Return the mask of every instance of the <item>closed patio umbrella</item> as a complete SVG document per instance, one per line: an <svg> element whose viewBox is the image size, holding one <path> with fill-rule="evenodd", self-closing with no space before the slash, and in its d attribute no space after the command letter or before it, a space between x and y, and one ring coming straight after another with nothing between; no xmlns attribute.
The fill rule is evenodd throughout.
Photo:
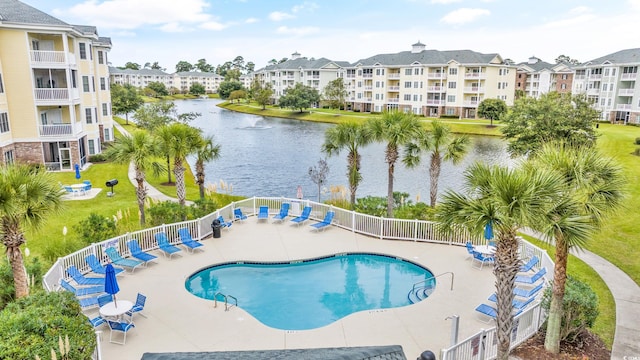
<svg viewBox="0 0 640 360"><path fill-rule="evenodd" d="M484 236L487 241L487 242L491 242L494 236L493 231L492 225L492 221L490 220L485 226L484 232Z"/></svg>
<svg viewBox="0 0 640 360"><path fill-rule="evenodd" d="M80 166L77 164L74 165L75 171L75 177L76 179L80 179L81 177L80 170Z"/></svg>
<svg viewBox="0 0 640 360"><path fill-rule="evenodd" d="M113 295L114 304L117 308L116 296L114 295L119 292L119 288L116 277L115 270L112 264L110 263L105 266L105 292L109 294Z"/></svg>

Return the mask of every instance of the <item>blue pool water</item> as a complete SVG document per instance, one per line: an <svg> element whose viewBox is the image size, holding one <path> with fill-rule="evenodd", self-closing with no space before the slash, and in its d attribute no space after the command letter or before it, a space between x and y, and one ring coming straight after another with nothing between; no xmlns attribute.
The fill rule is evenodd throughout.
<svg viewBox="0 0 640 360"><path fill-rule="evenodd" d="M435 287L435 282L430 271L411 262L393 257L371 254L342 254L318 259L281 263L268 263L240 262L223 264L204 269L190 276L186 282L186 290L199 297L212 300L217 293L235 296L238 300L238 305L266 325L274 328L286 330L302 330L316 328L327 325L350 314L365 310L399 307L409 305L408 294L416 283L427 280Z"/></svg>

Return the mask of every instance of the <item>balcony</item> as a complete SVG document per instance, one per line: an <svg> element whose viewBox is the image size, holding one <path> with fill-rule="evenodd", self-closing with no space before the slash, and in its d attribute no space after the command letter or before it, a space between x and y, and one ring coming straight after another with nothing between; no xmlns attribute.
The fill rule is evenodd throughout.
<svg viewBox="0 0 640 360"><path fill-rule="evenodd" d="M429 86L431 87L427 87L427 92L444 92L444 88L440 86Z"/></svg>
<svg viewBox="0 0 640 360"><path fill-rule="evenodd" d="M388 76L389 79L400 79L400 73L389 73Z"/></svg>
<svg viewBox="0 0 640 360"><path fill-rule="evenodd" d="M464 101L463 104L464 107L477 107L479 103L479 101Z"/></svg>
<svg viewBox="0 0 640 360"><path fill-rule="evenodd" d="M373 74L363 74L363 76L362 74L363 78L372 78L373 76Z"/></svg>
<svg viewBox="0 0 640 360"><path fill-rule="evenodd" d="M373 88L373 86L364 86L364 90L372 90Z"/></svg>
<svg viewBox="0 0 640 360"><path fill-rule="evenodd" d="M618 94L618 96L633 96L634 94L634 89L619 89Z"/></svg>
<svg viewBox="0 0 640 360"><path fill-rule="evenodd" d="M389 86L387 87L388 91L393 92L398 92L400 88L400 86Z"/></svg>
<svg viewBox="0 0 640 360"><path fill-rule="evenodd" d="M598 88L590 88L592 89L587 89L586 93L588 94L586 95L596 95L600 94L600 89Z"/></svg>
<svg viewBox="0 0 640 360"><path fill-rule="evenodd" d="M388 101L390 103L399 103L399 98L389 98Z"/></svg>
<svg viewBox="0 0 640 360"><path fill-rule="evenodd" d="M445 78L444 73L442 72L428 72L427 74L427 78L430 79L441 79Z"/></svg>
<svg viewBox="0 0 640 360"><path fill-rule="evenodd" d="M632 108L632 104L617 104L616 106L616 110L631 110Z"/></svg>
<svg viewBox="0 0 640 360"><path fill-rule="evenodd" d="M602 78L602 74L591 74L587 77L591 80L597 80Z"/></svg>
<svg viewBox="0 0 640 360"><path fill-rule="evenodd" d="M63 102L67 102L79 99L79 92L77 89L59 88L35 88L35 99L38 104L55 104Z"/></svg>
<svg viewBox="0 0 640 360"><path fill-rule="evenodd" d="M637 78L637 73L623 73L621 76L621 80L625 81L634 80Z"/></svg>
<svg viewBox="0 0 640 360"><path fill-rule="evenodd" d="M76 65L76 61L75 56L71 53L66 53L63 51L53 51L35 50L31 50L30 55L31 63L41 65L63 65L67 64L67 56L68 58L68 64Z"/></svg>
<svg viewBox="0 0 640 360"><path fill-rule="evenodd" d="M72 135L73 133L73 128L72 124L55 124L51 125L40 125L39 132L40 136L45 137L52 137Z"/></svg>
<svg viewBox="0 0 640 360"><path fill-rule="evenodd" d="M485 73L475 72L468 72L470 73L465 73L464 78L467 79L485 79L486 77Z"/></svg>
<svg viewBox="0 0 640 360"><path fill-rule="evenodd" d="M427 105L436 106L444 106L445 104L445 100L438 100L428 99L426 102Z"/></svg>
<svg viewBox="0 0 640 360"><path fill-rule="evenodd" d="M471 93L484 93L485 90L484 87L465 87L464 90L464 92Z"/></svg>

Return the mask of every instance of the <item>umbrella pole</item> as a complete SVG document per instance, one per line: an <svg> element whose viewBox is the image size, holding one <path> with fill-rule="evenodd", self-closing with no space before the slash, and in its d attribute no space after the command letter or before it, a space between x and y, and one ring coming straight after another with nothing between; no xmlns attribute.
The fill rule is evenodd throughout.
<svg viewBox="0 0 640 360"><path fill-rule="evenodd" d="M114 307L117 308L117 303L116 296L115 294L113 295Z"/></svg>

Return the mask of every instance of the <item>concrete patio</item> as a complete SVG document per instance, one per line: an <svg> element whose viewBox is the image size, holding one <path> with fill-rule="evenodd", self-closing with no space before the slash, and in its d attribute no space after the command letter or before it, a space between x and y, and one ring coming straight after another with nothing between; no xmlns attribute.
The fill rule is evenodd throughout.
<svg viewBox="0 0 640 360"><path fill-rule="evenodd" d="M494 291L494 277L490 266L478 271L472 267L464 247L413 242L381 240L356 234L333 226L322 232L311 231L309 223L298 227L285 220L284 224L259 223L251 216L246 222L235 222L230 229L223 230L221 238L209 238L203 241L205 251L197 251L193 254L182 251L181 255L166 260L157 251L158 261L119 277L120 291L117 298L134 301L138 291L148 296L144 312L147 318L135 315L134 320L136 327L127 334L126 345L109 344L109 328L103 326L100 344L103 359L140 359L145 352L221 351L393 345L401 345L408 359L416 359L424 350L430 350L437 354L450 343L451 320L445 319L451 315L460 315L459 340L466 338L482 329L492 327L473 309ZM454 288L450 291L451 275L439 276L435 293L420 303L399 308L367 311L353 314L327 326L313 330L287 331L270 328L262 324L242 309L242 298L238 299L238 306L226 311L220 303L215 309L212 301L201 299L185 291L185 281L189 276L200 269L217 263L240 260L283 261L303 259L345 252L365 252L389 254L408 259L427 267L435 276L452 271L455 275ZM98 313L96 308L87 314Z"/></svg>

